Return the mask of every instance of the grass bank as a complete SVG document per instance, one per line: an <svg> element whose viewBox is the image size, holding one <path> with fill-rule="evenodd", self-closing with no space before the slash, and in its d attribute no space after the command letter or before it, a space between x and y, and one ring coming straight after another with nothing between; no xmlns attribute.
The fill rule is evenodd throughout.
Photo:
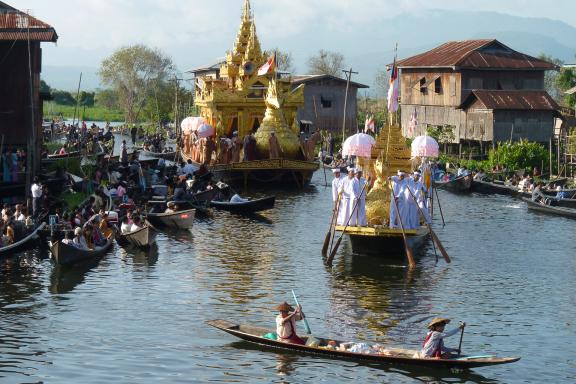
<svg viewBox="0 0 576 384"><path fill-rule="evenodd" d="M100 121L121 122L125 121L123 112L118 110L110 110L103 107L85 107L79 106L76 112L76 118L81 120L92 121ZM57 116L61 115L68 119L73 119L75 107L73 106L61 105L51 102L49 103L45 103L43 109L43 114L45 118L50 118L53 116Z"/></svg>

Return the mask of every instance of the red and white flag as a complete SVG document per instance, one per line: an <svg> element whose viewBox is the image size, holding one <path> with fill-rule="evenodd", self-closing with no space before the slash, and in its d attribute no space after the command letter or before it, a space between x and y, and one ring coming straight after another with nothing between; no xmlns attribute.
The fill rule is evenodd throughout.
<svg viewBox="0 0 576 384"><path fill-rule="evenodd" d="M365 122L365 127L364 131L366 132L370 131L375 132L375 124L374 117L371 115L367 115Z"/></svg>
<svg viewBox="0 0 576 384"><path fill-rule="evenodd" d="M398 70L396 64L396 56L394 62L392 66L389 85L388 96L388 111L392 113L398 111Z"/></svg>
<svg viewBox="0 0 576 384"><path fill-rule="evenodd" d="M266 63L259 68L257 73L259 77L270 73L276 68L276 53L273 53L268 59Z"/></svg>

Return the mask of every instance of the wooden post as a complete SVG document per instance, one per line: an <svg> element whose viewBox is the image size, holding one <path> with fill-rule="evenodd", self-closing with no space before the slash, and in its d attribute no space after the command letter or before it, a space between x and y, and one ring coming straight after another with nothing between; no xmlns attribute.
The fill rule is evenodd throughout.
<svg viewBox="0 0 576 384"><path fill-rule="evenodd" d="M552 137L550 137L549 142L549 174L551 178L552 172Z"/></svg>
<svg viewBox="0 0 576 384"><path fill-rule="evenodd" d="M351 67L349 70L343 70L343 71L346 75L347 80L345 93L344 106L343 120L342 131L342 147L345 140L346 119L347 109L347 102L349 86L352 74L358 74L358 72L354 72Z"/></svg>
<svg viewBox="0 0 576 384"><path fill-rule="evenodd" d="M557 141L557 175L559 178L560 174L560 136L559 134Z"/></svg>

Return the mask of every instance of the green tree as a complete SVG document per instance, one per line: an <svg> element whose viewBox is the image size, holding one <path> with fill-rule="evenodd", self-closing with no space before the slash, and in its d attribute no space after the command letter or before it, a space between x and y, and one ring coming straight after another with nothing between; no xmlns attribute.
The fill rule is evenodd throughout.
<svg viewBox="0 0 576 384"><path fill-rule="evenodd" d="M93 107L95 103L95 93L93 92L89 92L81 91L79 97L79 105L89 107Z"/></svg>
<svg viewBox="0 0 576 384"><path fill-rule="evenodd" d="M490 167L497 165L503 165L510 170L531 170L535 167L540 167L543 162L546 163L549 154L547 149L541 144L524 140L517 142L510 142L500 143L496 149L489 151L488 162Z"/></svg>
<svg viewBox="0 0 576 384"><path fill-rule="evenodd" d="M556 79L556 83L559 89L564 92L565 91L576 86L576 73L575 69L571 68L563 68ZM574 107L576 103L576 94L572 94L570 95L564 95L564 101L569 107Z"/></svg>
<svg viewBox="0 0 576 384"><path fill-rule="evenodd" d="M76 104L76 99L69 92L65 91L57 90L53 90L52 94L54 102L59 105L66 105L71 106Z"/></svg>
<svg viewBox="0 0 576 384"><path fill-rule="evenodd" d="M446 125L435 126L433 125L428 125L426 131L427 135L432 137L440 144L444 144L444 153L447 149L447 144L451 143L455 141L454 126Z"/></svg>
<svg viewBox="0 0 576 384"><path fill-rule="evenodd" d="M118 49L101 63L99 74L103 84L110 86L117 92L120 106L124 111L127 123L136 123L145 105L150 102L150 98L154 97L154 90L158 90L174 74L174 67L171 59L158 49L153 49L143 45L134 45Z"/></svg>
<svg viewBox="0 0 576 384"><path fill-rule="evenodd" d="M344 54L337 52L328 51L321 49L317 55L313 56L308 59L308 63L309 73L318 75L325 74L338 77L341 77L342 73L341 69L346 66L345 61Z"/></svg>
<svg viewBox="0 0 576 384"><path fill-rule="evenodd" d="M559 101L562 97L562 92L559 88L557 83L557 79L559 75L559 69L545 71L544 84L545 89L554 99ZM538 58L547 62L552 63L559 67L563 64L563 61L543 53L538 56Z"/></svg>
<svg viewBox="0 0 576 384"><path fill-rule="evenodd" d="M52 91L51 87L43 80L41 80L40 83L40 91L41 93L45 93L50 94Z"/></svg>
<svg viewBox="0 0 576 384"><path fill-rule="evenodd" d="M119 105L118 94L114 90L110 89L106 89L100 90L100 89L96 91L95 98L95 104L98 106L103 107L107 109L120 109Z"/></svg>
<svg viewBox="0 0 576 384"><path fill-rule="evenodd" d="M277 48L270 50L265 50L263 53L265 57L270 57L275 50L276 52L277 69L284 72L295 73L295 67L293 61L293 57L291 52L284 52Z"/></svg>

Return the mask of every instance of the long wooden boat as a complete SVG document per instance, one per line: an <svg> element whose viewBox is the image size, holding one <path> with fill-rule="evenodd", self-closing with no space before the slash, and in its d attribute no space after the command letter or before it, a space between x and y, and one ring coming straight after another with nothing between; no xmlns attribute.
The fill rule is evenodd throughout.
<svg viewBox="0 0 576 384"><path fill-rule="evenodd" d="M510 185L506 185L501 182L493 182L482 180L472 180L471 191L474 192L484 194L499 194L503 195L516 196L518 193L518 188Z"/></svg>
<svg viewBox="0 0 576 384"><path fill-rule="evenodd" d="M210 202L210 205L215 208L232 212L239 213L252 213L272 209L275 203L275 196L269 196L264 198L248 200L243 202L216 201L214 200Z"/></svg>
<svg viewBox="0 0 576 384"><path fill-rule="evenodd" d="M350 226L346 227L337 225L334 229L339 232L343 232L349 236L353 252L360 254L366 254L391 258L401 258L405 257L405 247L401 229L397 228L391 228L384 226L374 226L364 227ZM422 226L416 229L406 229L405 232L408 244L416 252L424 243L429 236L428 227Z"/></svg>
<svg viewBox="0 0 576 384"><path fill-rule="evenodd" d="M155 242L156 234L156 230L147 222L142 228L136 231L131 232L124 234L118 234L116 237L118 244L122 246L130 245L130 244L139 248L148 248Z"/></svg>
<svg viewBox="0 0 576 384"><path fill-rule="evenodd" d="M438 189L444 189L450 191L454 193L468 193L471 191L472 183L472 178L471 174L466 176L461 176L449 181L434 181L434 187Z"/></svg>
<svg viewBox="0 0 576 384"><path fill-rule="evenodd" d="M187 229L192 228L194 220L196 209L189 209L170 213L147 213L147 220L153 225L159 227L166 227L180 229Z"/></svg>
<svg viewBox="0 0 576 384"><path fill-rule="evenodd" d="M100 247L96 247L92 250L83 250L71 245L65 244L60 241L57 241L49 248L56 263L60 265L70 265L81 262L97 258L103 255L112 247L113 239L107 239L106 244Z"/></svg>
<svg viewBox="0 0 576 384"><path fill-rule="evenodd" d="M140 153L143 156L147 157L162 158L162 159L174 161L174 160L176 156L176 152L175 151L167 152L154 152L143 149L142 149Z"/></svg>
<svg viewBox="0 0 576 384"><path fill-rule="evenodd" d="M522 200L527 203L527 208L530 210L536 211L552 215L560 216L568 218L576 219L576 209L567 208L563 207L558 207L547 205L543 202L540 201L536 202L528 198L523 197Z"/></svg>
<svg viewBox="0 0 576 384"><path fill-rule="evenodd" d="M249 325L239 325L226 320L207 320L207 324L246 341L273 348L318 355L334 358L387 365L407 365L434 368L451 368L466 369L517 362L521 357L498 357L490 355L474 356L463 356L455 358L442 359L414 357L417 351L403 348L382 348L380 353L361 353L335 349L331 349L327 347L329 341L334 341L338 346L344 342L313 336L320 342L318 347L294 344L266 338L262 336L275 331L266 328ZM308 336L302 338L307 340Z"/></svg>
<svg viewBox="0 0 576 384"><path fill-rule="evenodd" d="M306 187L309 183L313 174L319 167L319 163L314 161L283 159L265 159L263 160L257 160L237 162L226 164L218 164L210 166L209 169L213 174L216 180L221 180L227 184L232 185L246 187L250 185L269 186L276 188L281 186L288 187L295 187L299 189ZM186 161L190 158L181 151L182 161ZM192 161L196 167L200 167L199 163Z"/></svg>
<svg viewBox="0 0 576 384"><path fill-rule="evenodd" d="M0 248L0 258L6 257L15 254L15 253L24 249L34 240L37 238L37 232L42 229L47 225L44 223L42 223L37 226L24 234L20 239L15 241L14 243Z"/></svg>
<svg viewBox="0 0 576 384"><path fill-rule="evenodd" d="M64 154L50 154L47 156L49 160L50 159L61 159L68 158L81 157L81 152L79 151L71 151Z"/></svg>

